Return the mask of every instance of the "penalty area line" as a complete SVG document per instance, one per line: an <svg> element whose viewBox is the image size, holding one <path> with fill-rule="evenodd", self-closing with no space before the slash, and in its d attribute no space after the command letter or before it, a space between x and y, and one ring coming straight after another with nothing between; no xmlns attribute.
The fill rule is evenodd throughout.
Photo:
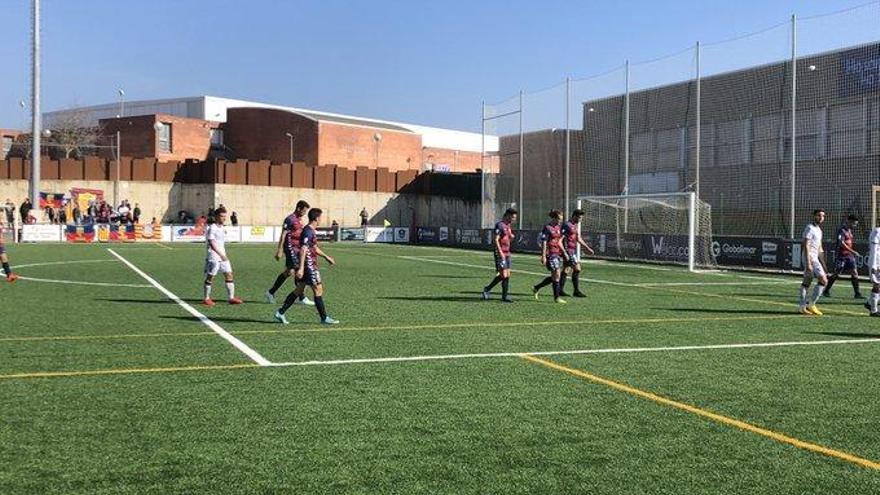
<svg viewBox="0 0 880 495"><path fill-rule="evenodd" d="M112 249L107 249L111 254L143 278L154 287L180 306L221 337L260 366L267 366L271 364L268 360L234 336L225 330L213 321L180 298L137 267Z"/></svg>

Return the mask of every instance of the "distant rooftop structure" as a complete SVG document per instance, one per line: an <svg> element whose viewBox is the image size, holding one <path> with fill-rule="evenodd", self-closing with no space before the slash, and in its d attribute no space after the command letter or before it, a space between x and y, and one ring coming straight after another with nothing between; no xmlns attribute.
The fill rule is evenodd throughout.
<svg viewBox="0 0 880 495"><path fill-rule="evenodd" d="M338 124L377 128L421 134L424 147L455 149L463 151L480 152L483 148L483 136L479 133L440 128L332 113L265 103L211 96L188 97L124 102L124 110L127 117L143 115L164 114L214 121L226 122L228 108L250 107L279 109L299 114L314 120L334 122ZM117 102L48 112L44 114L44 119L49 127L53 120L63 114L78 112L87 114L85 121L90 124L97 124L99 120L118 117L121 105ZM498 152L498 137L486 135L485 140L485 152Z"/></svg>

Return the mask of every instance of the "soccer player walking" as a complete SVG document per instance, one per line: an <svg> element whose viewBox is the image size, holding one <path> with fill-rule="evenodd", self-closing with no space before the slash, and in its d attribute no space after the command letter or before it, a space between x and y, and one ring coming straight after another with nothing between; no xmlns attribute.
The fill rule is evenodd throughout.
<svg viewBox="0 0 880 495"><path fill-rule="evenodd" d="M860 255L853 248L854 231L858 227L859 221L857 216L853 215L849 215L844 225L842 225L838 231L837 238L837 253L834 273L829 277L827 285L823 292L823 296L827 297L831 297L831 289L836 280L842 273L846 273L850 275L855 299L862 299L863 297L860 292L856 258Z"/></svg>
<svg viewBox="0 0 880 495"><path fill-rule="evenodd" d="M214 222L208 225L206 235L207 254L205 268L204 297L203 304L210 307L214 306L215 302L211 299L211 291L214 278L218 272L224 274L225 282L228 298L228 303L232 305L242 304L242 300L236 297L232 266L227 256L225 248L225 233L224 226L227 216L227 211L221 207L214 211Z"/></svg>
<svg viewBox="0 0 880 495"><path fill-rule="evenodd" d="M482 296L483 300L489 300L492 289L499 283L501 283L502 289L502 301L508 303L514 302L509 295L509 284L511 269L511 259L510 248L514 235L511 227L512 223L516 221L518 214L517 210L508 207L500 221L496 223L493 238L495 269L496 268L496 277L483 289Z"/></svg>
<svg viewBox="0 0 880 495"><path fill-rule="evenodd" d="M294 276L299 263L299 252L303 227L302 218L311 206L305 201L300 199L296 204L294 211L283 220L282 231L275 253L275 260L280 260L283 254L285 261L285 269L277 276L273 285L265 294L266 301L271 304L275 304L275 294L290 276ZM298 280L295 280L296 287L294 291L298 296L294 304L315 305L304 294L305 284Z"/></svg>
<svg viewBox="0 0 880 495"><path fill-rule="evenodd" d="M874 227L869 234L869 240L867 264L872 285L871 293L865 305L870 312L870 316L875 317L880 317L880 310L878 310L878 303L880 303L880 227Z"/></svg>
<svg viewBox="0 0 880 495"><path fill-rule="evenodd" d="M319 315L322 324L337 324L340 322L327 315L323 299L323 285L317 263L317 257L322 257L331 265L335 265L335 260L323 252L318 245L316 229L320 221L322 210L317 208L312 208L308 213L309 224L304 227L301 238L299 261L295 276L310 287L314 295L314 303ZM276 320L283 324L289 324L284 314L294 303L297 297L295 290L289 294L281 308L277 310L274 316Z"/></svg>
<svg viewBox="0 0 880 495"><path fill-rule="evenodd" d="M12 270L9 263L8 255L6 252L4 234L6 226L4 219L5 215L0 215L0 260L7 282L12 283L16 281L18 277Z"/></svg>
<svg viewBox="0 0 880 495"><path fill-rule="evenodd" d="M553 210L549 212L550 222L544 226L541 236L542 245L541 264L545 266L550 273L543 281L533 287L533 294L537 301L540 289L548 285L552 285L553 291L553 296L556 303L563 304L567 302L560 297L560 283L562 270L564 263L568 262L568 256L562 245L561 223L563 216L562 212L558 210Z"/></svg>
<svg viewBox="0 0 880 495"><path fill-rule="evenodd" d="M580 259L578 253L578 245L591 255L595 252L583 239L580 234L579 224L584 214L583 210L578 209L573 211L569 221L563 223L561 228L567 260L561 275L560 284L560 296L568 296L564 291L568 270L571 272L572 283L574 291L573 293L574 297L582 298L587 296L580 289L580 285L579 278L581 270Z"/></svg>
<svg viewBox="0 0 880 495"><path fill-rule="evenodd" d="M800 291L800 301L799 308L801 313L819 316L823 314L815 305L818 301L827 282L827 278L825 268L822 262L824 251L822 244L822 233L821 226L825 219L825 212L821 209L813 210L813 221L806 226L803 232L801 245L805 264L804 276ZM818 283L808 298L808 290L814 277Z"/></svg>

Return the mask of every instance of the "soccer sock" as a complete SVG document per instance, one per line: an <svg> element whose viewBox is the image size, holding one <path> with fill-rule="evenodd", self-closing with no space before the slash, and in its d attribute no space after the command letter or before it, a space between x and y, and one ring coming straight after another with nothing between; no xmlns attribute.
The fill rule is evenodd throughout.
<svg viewBox="0 0 880 495"><path fill-rule="evenodd" d="M573 272L572 277L572 282L575 294L580 292L579 284L579 280L580 272L575 271L577 272Z"/></svg>
<svg viewBox="0 0 880 495"><path fill-rule="evenodd" d="M552 281L554 299L559 299L560 285L559 281Z"/></svg>
<svg viewBox="0 0 880 495"><path fill-rule="evenodd" d="M872 292L870 296L869 302L870 308L871 313L876 313L878 310L878 303L880 303L880 293Z"/></svg>
<svg viewBox="0 0 880 495"><path fill-rule="evenodd" d="M487 292L491 291L497 284L503 280L504 279L500 276L502 275L497 275L492 281L489 285L486 286L484 290Z"/></svg>
<svg viewBox="0 0 880 495"><path fill-rule="evenodd" d="M5 275L8 276L12 274L12 270L8 262L3 262L2 265Z"/></svg>
<svg viewBox="0 0 880 495"><path fill-rule="evenodd" d="M833 274L828 278L828 282L826 285L824 290L828 291L829 290L830 290L836 280L838 276L837 274Z"/></svg>
<svg viewBox="0 0 880 495"><path fill-rule="evenodd" d="M807 298L807 287L806 287L802 285L801 284L799 293L800 299L800 306L804 307L808 305Z"/></svg>
<svg viewBox="0 0 880 495"><path fill-rule="evenodd" d="M268 292L273 295L277 292L277 291L284 283L288 277L286 273L281 273L276 279L273 285Z"/></svg>
<svg viewBox="0 0 880 495"><path fill-rule="evenodd" d="M566 283L567 275L564 271L563 272L560 277L559 286L559 291L560 293L564 291L564 287Z"/></svg>
<svg viewBox="0 0 880 495"><path fill-rule="evenodd" d="M290 292L287 296L282 306L278 311L279 313L283 314L294 304L298 297L298 295L294 292Z"/></svg>
<svg viewBox="0 0 880 495"><path fill-rule="evenodd" d="M506 298L508 297L509 289L509 278L505 278L501 280L502 292L502 298Z"/></svg>
<svg viewBox="0 0 880 495"><path fill-rule="evenodd" d="M229 281L225 283L229 299L233 299L235 296L235 286L233 281Z"/></svg>
<svg viewBox="0 0 880 495"><path fill-rule="evenodd" d="M821 296L822 292L825 288L821 285L817 284L814 288L810 302L810 304L814 305L817 303Z"/></svg>
<svg viewBox="0 0 880 495"><path fill-rule="evenodd" d="M204 299L210 299L212 285L206 283L204 286Z"/></svg>
<svg viewBox="0 0 880 495"><path fill-rule="evenodd" d="M553 283L552 277L548 276L543 281L533 287L537 290L538 290L549 285Z"/></svg>
<svg viewBox="0 0 880 495"><path fill-rule="evenodd" d="M327 317L326 311L322 296L315 296L314 300L316 308L322 321Z"/></svg>
<svg viewBox="0 0 880 495"><path fill-rule="evenodd" d="M852 276L851 281L854 291L855 294L859 294L860 292L859 280L857 276Z"/></svg>

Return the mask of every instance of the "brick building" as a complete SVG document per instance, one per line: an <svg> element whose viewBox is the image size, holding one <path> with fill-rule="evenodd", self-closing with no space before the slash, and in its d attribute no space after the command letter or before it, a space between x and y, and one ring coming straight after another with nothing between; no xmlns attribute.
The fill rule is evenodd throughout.
<svg viewBox="0 0 880 495"><path fill-rule="evenodd" d="M99 124L109 140L119 131L123 155L139 158L154 158L164 160L202 160L213 157L232 159L265 160L275 163L304 162L310 166L333 165L353 169L360 167L400 170L452 172L474 172L481 168L484 141L482 134L371 119L239 100L204 96L198 97L125 103L125 117L119 118L121 109L117 104L100 105L47 113L45 117L48 126L69 112L86 113L90 124ZM498 139L488 135L485 140L485 152L494 154L498 147Z"/></svg>

